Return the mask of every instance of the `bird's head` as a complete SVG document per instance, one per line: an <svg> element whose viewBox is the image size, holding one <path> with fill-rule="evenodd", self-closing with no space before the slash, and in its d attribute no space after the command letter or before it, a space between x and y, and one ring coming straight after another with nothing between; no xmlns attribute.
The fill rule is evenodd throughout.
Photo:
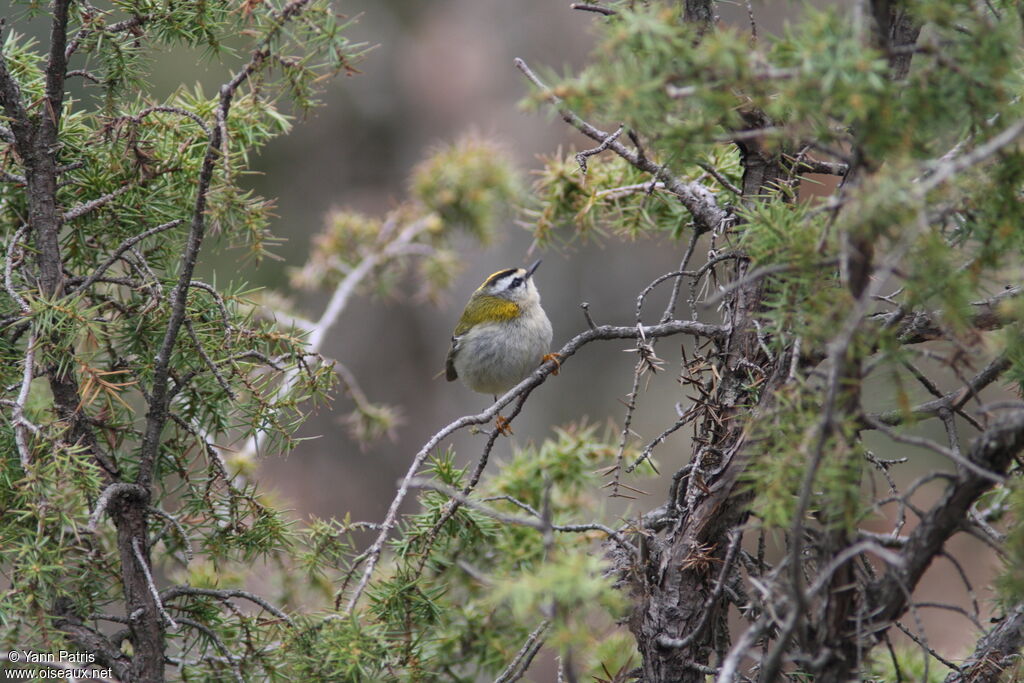
<svg viewBox="0 0 1024 683"><path fill-rule="evenodd" d="M539 303L540 297L536 286L533 281L533 275L542 261L538 260L527 268L512 268L499 271L489 276L479 288L474 293L474 297L484 296L501 298L523 306Z"/></svg>

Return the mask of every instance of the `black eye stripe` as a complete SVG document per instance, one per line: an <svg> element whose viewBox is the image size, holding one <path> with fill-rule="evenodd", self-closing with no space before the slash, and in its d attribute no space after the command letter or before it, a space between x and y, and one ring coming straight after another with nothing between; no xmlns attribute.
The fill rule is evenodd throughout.
<svg viewBox="0 0 1024 683"><path fill-rule="evenodd" d="M509 288L511 289L514 288L518 287L523 284L523 278L521 277L516 277L511 283Z"/></svg>
<svg viewBox="0 0 1024 683"><path fill-rule="evenodd" d="M499 271L493 274L486 280L485 284L491 286L498 282L500 280L508 276L512 275L516 273L516 269L506 269L508 270Z"/></svg>

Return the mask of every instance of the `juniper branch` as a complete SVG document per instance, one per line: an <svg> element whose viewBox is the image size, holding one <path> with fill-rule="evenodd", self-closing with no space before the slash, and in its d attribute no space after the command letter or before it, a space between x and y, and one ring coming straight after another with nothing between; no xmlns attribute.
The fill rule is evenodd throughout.
<svg viewBox="0 0 1024 683"><path fill-rule="evenodd" d="M365 565L359 582L350 597L345 612L352 613L368 584L375 570L384 546L398 520L398 511L410 488L409 484L433 449L451 434L468 426L488 423L496 417L501 409L513 401L527 396L549 376L557 367L554 361L547 361L530 375L495 401L489 408L478 414L464 416L450 423L431 437L415 455L405 476L402 480L382 523L380 533L365 553ZM652 338L682 334L719 339L725 338L727 327L691 321L674 320L659 325L619 327L613 326L599 326L576 335L558 351L561 366L582 347L597 340L635 339L642 335Z"/></svg>
<svg viewBox="0 0 1024 683"><path fill-rule="evenodd" d="M565 106L562 101L530 68L522 59L516 58L513 63L535 86L543 92L544 96L556 109L564 121L571 125L585 135L596 141L617 154L639 170L649 173L664 184L692 214L697 232L705 232L717 228L727 217L727 212L720 207L714 194L706 187L698 183L685 183L674 176L663 166L657 164L636 151L629 149L610 134L591 125Z"/></svg>

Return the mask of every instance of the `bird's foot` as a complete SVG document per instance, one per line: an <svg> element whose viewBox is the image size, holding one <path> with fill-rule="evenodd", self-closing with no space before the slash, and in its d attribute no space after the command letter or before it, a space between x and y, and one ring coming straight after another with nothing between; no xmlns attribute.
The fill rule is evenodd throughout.
<svg viewBox="0 0 1024 683"><path fill-rule="evenodd" d="M555 353L549 353L542 356L542 363L550 361L554 363L555 367L550 374L554 375L558 375L560 368L560 362L561 354Z"/></svg>
<svg viewBox="0 0 1024 683"><path fill-rule="evenodd" d="M510 427L510 420L499 414L496 419L495 425L499 434L506 436L511 436L513 433Z"/></svg>

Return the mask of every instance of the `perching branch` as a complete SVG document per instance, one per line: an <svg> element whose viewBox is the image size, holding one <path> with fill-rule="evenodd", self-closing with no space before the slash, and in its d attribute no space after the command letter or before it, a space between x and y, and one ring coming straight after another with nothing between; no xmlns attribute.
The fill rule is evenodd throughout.
<svg viewBox="0 0 1024 683"><path fill-rule="evenodd" d="M529 376L496 400L488 409L478 414L464 416L452 422L430 438L416 454L387 512L379 533L375 540L364 554L366 563L359 582L350 597L345 612L352 613L370 580L375 570L384 546L398 521L398 511L410 488L410 484L433 449L451 434L468 426L488 423L496 417L501 409L516 399L525 398L555 370L559 367L552 361L547 361ZM722 339L727 333L726 327L691 321L674 320L659 325L628 327L600 326L580 333L567 342L557 353L561 366L582 347L594 341L618 339L635 339L641 334L649 338L655 338L683 334L715 339Z"/></svg>

